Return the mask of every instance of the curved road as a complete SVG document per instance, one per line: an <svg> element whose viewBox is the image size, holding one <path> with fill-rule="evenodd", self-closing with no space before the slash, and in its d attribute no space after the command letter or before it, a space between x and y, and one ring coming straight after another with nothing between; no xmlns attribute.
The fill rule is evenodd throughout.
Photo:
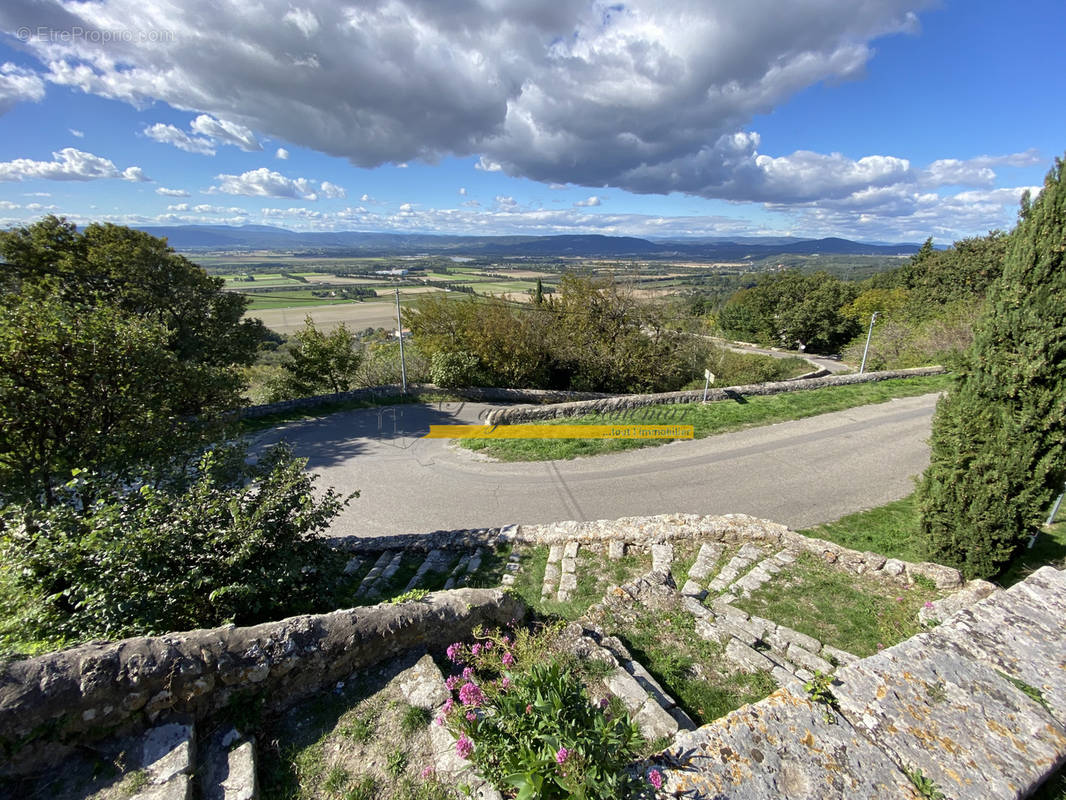
<svg viewBox="0 0 1066 800"><path fill-rule="evenodd" d="M576 519L586 520L680 512L705 514L746 513L802 528L906 496L928 461L927 438L937 395L930 394L690 441L578 460L511 464L486 461L443 440L417 439L432 424L476 423L491 405L470 403L397 406L337 413L326 417L290 423L259 436L260 444L286 439L321 477L319 484L362 493L333 524L333 535L379 535Z"/></svg>

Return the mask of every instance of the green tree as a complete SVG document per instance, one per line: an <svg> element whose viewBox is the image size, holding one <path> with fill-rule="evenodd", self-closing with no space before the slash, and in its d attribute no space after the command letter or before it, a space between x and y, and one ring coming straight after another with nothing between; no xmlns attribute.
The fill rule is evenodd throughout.
<svg viewBox="0 0 1066 800"><path fill-rule="evenodd" d="M305 326L293 335L295 344L287 360L282 363L283 373L278 381L271 389L272 399L282 399L348 391L356 385L359 367L362 360L362 350L355 335L343 323L326 333L316 327L309 314L305 319Z"/></svg>
<svg viewBox="0 0 1066 800"><path fill-rule="evenodd" d="M991 287L986 309L975 330L975 339L953 391L938 404L933 426L931 462L918 489L922 531L930 559L958 566L968 578L995 576L1038 528L1041 514L1066 477L1066 306L1061 300L1066 294L1066 194L1062 160L1057 160L1037 200L1023 198L1019 223L1010 238L1002 274Z"/></svg>

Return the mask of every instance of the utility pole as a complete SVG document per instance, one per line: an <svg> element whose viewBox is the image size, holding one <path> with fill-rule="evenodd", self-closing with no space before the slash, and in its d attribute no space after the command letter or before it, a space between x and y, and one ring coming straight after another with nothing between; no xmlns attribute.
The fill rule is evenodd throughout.
<svg viewBox="0 0 1066 800"><path fill-rule="evenodd" d="M407 385L402 327L400 302L398 286L396 286L395 291L397 322L397 333L400 344L401 367L402 393L407 394Z"/></svg>
<svg viewBox="0 0 1066 800"><path fill-rule="evenodd" d="M879 312L873 312L871 319L863 356L859 374L863 374L865 367L869 347L872 335L872 333L875 321L878 316Z"/></svg>

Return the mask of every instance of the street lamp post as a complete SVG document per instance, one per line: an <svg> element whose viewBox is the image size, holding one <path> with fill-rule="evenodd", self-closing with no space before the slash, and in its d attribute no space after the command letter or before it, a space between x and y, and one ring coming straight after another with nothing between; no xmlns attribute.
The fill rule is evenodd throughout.
<svg viewBox="0 0 1066 800"><path fill-rule="evenodd" d="M860 368L859 374L863 374L866 362L874 325L875 321L879 314L879 312L873 312L869 326L868 335L865 346L862 361Z"/></svg>

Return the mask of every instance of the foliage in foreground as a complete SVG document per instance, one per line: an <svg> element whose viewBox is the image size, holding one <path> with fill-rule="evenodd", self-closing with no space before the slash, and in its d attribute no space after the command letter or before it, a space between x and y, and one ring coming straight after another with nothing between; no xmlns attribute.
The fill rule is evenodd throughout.
<svg viewBox="0 0 1066 800"><path fill-rule="evenodd" d="M257 465L247 463L241 448L219 447L205 453L180 483L123 490L93 475L80 475L60 491L60 501L45 509L29 504L4 510L0 538L5 629L0 629L0 644L6 650L30 638L60 643L96 636L117 637L219 625L228 622L248 624L316 609L330 598L336 556L317 538L347 501L331 489L316 500L312 477L302 470L306 462L279 446L260 456ZM96 497L90 507L80 510L74 498Z"/></svg>
<svg viewBox="0 0 1066 800"><path fill-rule="evenodd" d="M1066 190L1061 159L1056 161L1037 200L1023 199L1019 225L1011 236L1002 275L992 286L985 311L976 328L975 341L960 372L956 388L940 402L933 423L931 462L919 486L918 501L922 513L921 530L930 560L959 567L968 578L995 576L1039 529L1040 514L1066 480L1066 310Z"/></svg>
<svg viewBox="0 0 1066 800"><path fill-rule="evenodd" d="M456 737L457 755L472 760L478 772L503 792L515 792L519 800L534 798L619 798L639 796L643 785L626 771L643 739L618 702L592 703L578 676L555 657L547 658L542 646L527 630L519 630L512 639L510 635L489 635L476 631L473 645L453 644L448 651L449 658L464 670L447 681L455 697L449 700L438 723L447 725Z"/></svg>

